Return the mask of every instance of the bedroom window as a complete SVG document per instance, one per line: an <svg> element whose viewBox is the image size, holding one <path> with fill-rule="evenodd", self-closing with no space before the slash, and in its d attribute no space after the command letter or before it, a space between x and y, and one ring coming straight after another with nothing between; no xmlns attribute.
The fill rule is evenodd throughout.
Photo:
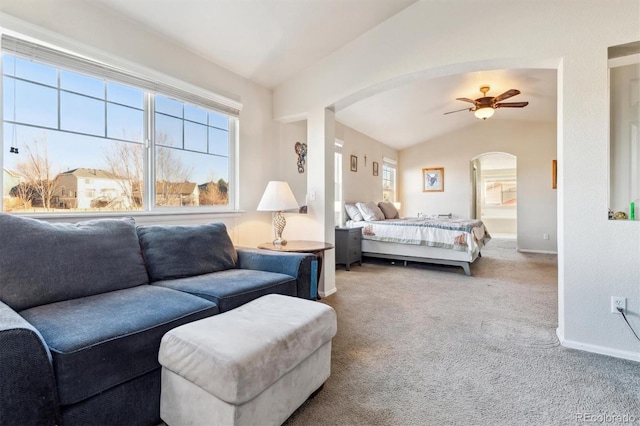
<svg viewBox="0 0 640 426"><path fill-rule="evenodd" d="M396 172L397 163L396 161L385 157L383 160L382 171L383 201L392 202L396 202L396 178L397 170Z"/></svg>
<svg viewBox="0 0 640 426"><path fill-rule="evenodd" d="M2 35L3 157L3 188L2 211L18 213L75 213L155 211L222 211L235 209L233 171L238 111L200 95L111 69L103 64Z"/></svg>

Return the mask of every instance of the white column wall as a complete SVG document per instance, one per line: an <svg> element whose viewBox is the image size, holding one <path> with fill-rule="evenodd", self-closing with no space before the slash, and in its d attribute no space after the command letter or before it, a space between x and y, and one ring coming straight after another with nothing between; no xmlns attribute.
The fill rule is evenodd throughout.
<svg viewBox="0 0 640 426"><path fill-rule="evenodd" d="M308 148L308 156L313 159L308 161L307 183L308 203L308 216L313 224L308 230L312 240L323 241L333 244L335 243L334 220L334 175L335 131L335 117L334 112L328 109L322 108L309 112L307 120ZM318 291L322 298L336 292L335 281L335 249L324 251L324 256L321 281L318 286Z"/></svg>

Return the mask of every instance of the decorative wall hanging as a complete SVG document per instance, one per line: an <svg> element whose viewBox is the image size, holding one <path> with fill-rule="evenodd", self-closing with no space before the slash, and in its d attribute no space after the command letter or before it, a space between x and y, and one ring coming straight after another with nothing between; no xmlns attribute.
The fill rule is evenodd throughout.
<svg viewBox="0 0 640 426"><path fill-rule="evenodd" d="M306 143L296 142L295 147L295 151L298 156L297 161L298 173L304 173L305 169L306 160L307 152L307 145Z"/></svg>
<svg viewBox="0 0 640 426"><path fill-rule="evenodd" d="M444 168L422 168L423 176L423 192L444 192Z"/></svg>
<svg viewBox="0 0 640 426"><path fill-rule="evenodd" d="M357 156L351 155L350 160L350 170L353 172L357 172Z"/></svg>
<svg viewBox="0 0 640 426"><path fill-rule="evenodd" d="M372 165L373 172L373 176L378 176L379 172L379 166L378 162L373 162L373 167Z"/></svg>
<svg viewBox="0 0 640 426"><path fill-rule="evenodd" d="M552 160L552 189L557 189L557 160Z"/></svg>

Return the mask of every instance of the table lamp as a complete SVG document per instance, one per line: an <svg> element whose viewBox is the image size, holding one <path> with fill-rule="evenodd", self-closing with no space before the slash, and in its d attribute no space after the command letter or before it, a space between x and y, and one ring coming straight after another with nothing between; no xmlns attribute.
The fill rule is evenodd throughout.
<svg viewBox="0 0 640 426"><path fill-rule="evenodd" d="M298 209L298 205L294 196L287 182L281 181L270 181L267 186L257 208L258 211L273 211L273 227L276 238L273 242L274 245L286 245L287 241L281 237L287 221L281 212L285 210Z"/></svg>

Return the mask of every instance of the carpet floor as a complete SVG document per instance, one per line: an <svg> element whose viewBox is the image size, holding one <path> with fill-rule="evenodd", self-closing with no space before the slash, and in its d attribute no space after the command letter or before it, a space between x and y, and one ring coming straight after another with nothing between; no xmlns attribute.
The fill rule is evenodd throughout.
<svg viewBox="0 0 640 426"><path fill-rule="evenodd" d="M393 264L387 260L365 259L363 266L353 265L349 273L340 268L336 271L337 293L321 300L336 310L338 317L338 333L333 340L331 375L321 392L301 406L286 422L286 426L317 425L560 425L592 423L640 424L640 363L563 348L556 337L557 317L557 259L555 255L518 253L515 249L515 240L493 239L483 250L483 256L471 266L473 277L464 276L462 268L399 262Z"/></svg>

